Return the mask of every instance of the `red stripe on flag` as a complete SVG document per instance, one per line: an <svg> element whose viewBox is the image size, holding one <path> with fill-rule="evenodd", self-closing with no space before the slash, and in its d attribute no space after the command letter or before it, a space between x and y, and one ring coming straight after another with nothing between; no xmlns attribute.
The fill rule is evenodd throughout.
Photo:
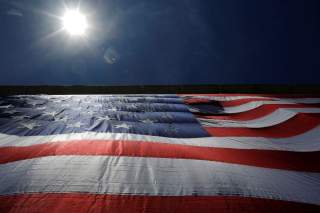
<svg viewBox="0 0 320 213"><path fill-rule="evenodd" d="M102 195L92 194L70 193L60 194L50 193L43 194L40 193L36 194L21 195L5 196L0 196L0 212L44 212L48 213L63 212L99 212L120 213L124 212L137 213L146 212L157 213L168 212L183 213L187 212L196 213L228 212L315 212L320 211L320 206L308 204L275 200L255 198L231 196L172 196L118 195Z"/></svg>
<svg viewBox="0 0 320 213"><path fill-rule="evenodd" d="M150 142L128 141L96 141L76 141L49 143L24 147L12 147L0 148L0 163L6 163L15 161L47 156L76 155L104 155L121 156L144 157L169 158L188 159L215 161L247 165L260 167L281 169L316 172L320 172L320 164L314 163L320 161L320 152L293 152L285 151L263 150L251 150L239 149L219 148L201 147Z"/></svg>
<svg viewBox="0 0 320 213"><path fill-rule="evenodd" d="M237 97L248 96L257 97L276 98L318 98L320 97L319 95L311 94L255 94L249 93L251 94L245 93L219 93L217 94L176 94L179 96L198 96L217 97Z"/></svg>
<svg viewBox="0 0 320 213"><path fill-rule="evenodd" d="M295 136L306 132L314 128L320 124L320 115L316 114L311 115L303 114L299 114L294 117L290 119L285 122L271 127L259 128L223 127L205 127L209 134L216 137L256 137L277 138L283 138Z"/></svg>
<svg viewBox="0 0 320 213"><path fill-rule="evenodd" d="M224 107L229 107L238 106L240 105L249 103L255 101L271 101L275 99L269 98L247 98L245 99L234 100L228 101L220 101L219 103Z"/></svg>
<svg viewBox="0 0 320 213"><path fill-rule="evenodd" d="M208 104L212 102L211 100L207 99L195 98L190 99L184 100L184 103L189 104Z"/></svg>
<svg viewBox="0 0 320 213"><path fill-rule="evenodd" d="M226 101L214 101L207 98L191 98L189 99L184 100L184 103L189 104L209 104L213 102L218 102L221 106L226 107L230 107L237 106L251 102L256 101L271 101L275 99L269 98L250 98L234 100Z"/></svg>
<svg viewBox="0 0 320 213"><path fill-rule="evenodd" d="M226 115L221 115L207 116L197 115L197 117L202 118L212 119L225 120L233 120L244 121L256 119L266 116L270 114L278 109L283 108L312 108L319 107L320 105L318 104L266 104L268 105L263 105L257 108L248 111Z"/></svg>

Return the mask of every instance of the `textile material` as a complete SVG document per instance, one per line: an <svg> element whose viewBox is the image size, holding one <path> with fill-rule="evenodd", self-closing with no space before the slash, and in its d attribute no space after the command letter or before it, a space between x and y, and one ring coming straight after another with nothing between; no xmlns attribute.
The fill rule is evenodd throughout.
<svg viewBox="0 0 320 213"><path fill-rule="evenodd" d="M209 212L216 211L225 212L316 211L320 209L320 155L320 98L311 96L228 94L182 94L178 95L63 95L59 96L39 95L27 95L0 97L0 212L7 212L168 212Z"/></svg>

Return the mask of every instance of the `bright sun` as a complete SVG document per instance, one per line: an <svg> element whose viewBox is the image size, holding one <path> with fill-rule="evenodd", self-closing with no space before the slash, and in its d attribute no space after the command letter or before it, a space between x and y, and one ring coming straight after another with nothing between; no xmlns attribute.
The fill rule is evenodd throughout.
<svg viewBox="0 0 320 213"><path fill-rule="evenodd" d="M63 29L65 29L70 35L75 36L80 36L85 34L88 27L86 16L84 15L80 12L76 10L69 10L67 11L66 11L62 18L63 25Z"/></svg>

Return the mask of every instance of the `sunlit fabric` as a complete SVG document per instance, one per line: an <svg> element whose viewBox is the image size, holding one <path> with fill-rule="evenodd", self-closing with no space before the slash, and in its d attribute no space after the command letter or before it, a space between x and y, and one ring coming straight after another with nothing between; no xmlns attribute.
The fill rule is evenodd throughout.
<svg viewBox="0 0 320 213"><path fill-rule="evenodd" d="M0 97L0 211L55 212L69 211L74 212L209 212L217 211L226 212L309 211L320 210L320 167L318 163L320 159L320 98L314 96L226 94L183 94L177 95L27 95Z"/></svg>

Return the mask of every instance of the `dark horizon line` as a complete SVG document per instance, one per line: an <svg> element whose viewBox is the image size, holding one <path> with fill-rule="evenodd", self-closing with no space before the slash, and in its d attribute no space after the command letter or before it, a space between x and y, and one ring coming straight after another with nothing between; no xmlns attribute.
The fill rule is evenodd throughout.
<svg viewBox="0 0 320 213"><path fill-rule="evenodd" d="M298 85L282 84L284 85L276 84L273 85L269 84L220 84L222 85L213 84L211 85L142 85L120 86L91 86L79 85L65 86L41 85L27 86L19 85L15 86L9 85L0 85L0 95L32 94L144 94L168 94L195 93L193 94L202 93L249 93L258 94L264 93L279 94L283 93L292 94L320 94L320 85Z"/></svg>

